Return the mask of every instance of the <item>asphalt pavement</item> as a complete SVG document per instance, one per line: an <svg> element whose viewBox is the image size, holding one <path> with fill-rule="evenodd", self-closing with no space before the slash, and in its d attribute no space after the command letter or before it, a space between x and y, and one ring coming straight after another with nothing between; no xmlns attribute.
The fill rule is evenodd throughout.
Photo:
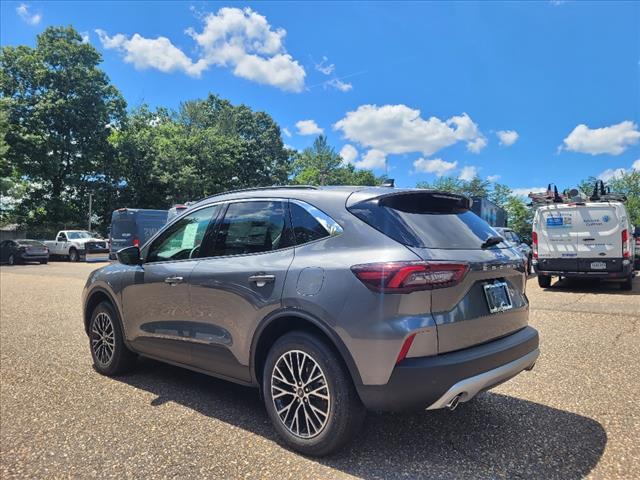
<svg viewBox="0 0 640 480"><path fill-rule="evenodd" d="M396 414L370 413L360 434L351 446L333 457L322 459L307 458L281 447L255 390L149 360L140 360L136 372L113 380L94 372L82 323L80 294L88 273L100 264L53 263L0 268L0 478L274 478L362 478L366 479L457 478L625 478L640 479L640 327L640 278L635 279L632 293L620 291L617 285L563 283L542 291L533 276L528 283L532 325L541 333L541 356L534 370L523 374L455 410Z"/></svg>

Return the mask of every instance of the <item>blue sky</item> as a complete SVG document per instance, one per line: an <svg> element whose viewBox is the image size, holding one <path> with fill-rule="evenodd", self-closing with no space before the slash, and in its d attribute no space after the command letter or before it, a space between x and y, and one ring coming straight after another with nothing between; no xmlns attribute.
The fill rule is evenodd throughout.
<svg viewBox="0 0 640 480"><path fill-rule="evenodd" d="M636 2L416 3L214 2L1 2L1 45L34 44L36 35L49 25L72 25L103 53L103 67L132 108L143 103L176 107L184 100L204 97L210 92L271 114L283 129L283 141L298 150L310 145L321 129L347 161L384 173L385 166L401 187L442 175L491 177L514 188L527 190L553 182L564 188L590 175L608 177L623 169L640 168L640 3Z"/></svg>

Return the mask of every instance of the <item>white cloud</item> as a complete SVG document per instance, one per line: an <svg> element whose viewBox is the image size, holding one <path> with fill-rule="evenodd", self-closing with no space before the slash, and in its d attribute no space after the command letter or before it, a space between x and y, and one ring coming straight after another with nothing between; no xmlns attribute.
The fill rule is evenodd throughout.
<svg viewBox="0 0 640 480"><path fill-rule="evenodd" d="M633 163L631 168L634 170L639 171L640 171L640 158Z"/></svg>
<svg viewBox="0 0 640 480"><path fill-rule="evenodd" d="M290 138L292 135L289 129L285 127L282 130L283 134L287 137Z"/></svg>
<svg viewBox="0 0 640 480"><path fill-rule="evenodd" d="M89 43L90 41L90 35L88 31L82 31L84 32L80 32L80 33L82 40L83 43Z"/></svg>
<svg viewBox="0 0 640 480"><path fill-rule="evenodd" d="M299 92L303 90L306 72L303 67L286 52L283 40L287 33L283 28L273 29L265 17L248 8L243 9L223 7L215 13L200 16L204 24L201 33L190 27L186 32L198 45L198 60L193 60L167 38L160 36L155 39L146 38L136 33L131 38L120 33L110 37L103 30L96 30L104 48L118 50L125 54L124 60L138 68L155 68L164 72L169 72L179 70L193 77L199 77L203 71L213 65L230 68L234 75L251 81L276 87L286 91Z"/></svg>
<svg viewBox="0 0 640 480"><path fill-rule="evenodd" d="M432 117L426 120L421 117L419 110L401 104L399 105L362 105L354 111L347 112L346 116L334 125L334 129L342 131L345 138L362 146L379 150L389 154L397 154L415 152L420 152L424 155L430 155L459 141L467 142L469 148L483 148L478 140L483 138L476 125L467 114L453 117L445 121Z"/></svg>
<svg viewBox="0 0 640 480"><path fill-rule="evenodd" d="M357 168L368 169L384 169L386 165L386 154L382 150L372 149L367 152L363 156L361 161L354 162Z"/></svg>
<svg viewBox="0 0 640 480"><path fill-rule="evenodd" d="M334 72L335 68L335 64L329 64L328 62L328 58L325 56L323 56L321 63L315 64L315 69L325 75L330 75Z"/></svg>
<svg viewBox="0 0 640 480"><path fill-rule="evenodd" d="M419 158L413 162L414 169L418 172L427 173L433 173L440 177L453 170L457 167L457 162L448 162L443 160L439 158L430 160L426 160L423 158Z"/></svg>
<svg viewBox="0 0 640 480"><path fill-rule="evenodd" d="M491 175L487 176L487 180L490 182L495 182L501 178L501 175L497 174L493 175Z"/></svg>
<svg viewBox="0 0 640 480"><path fill-rule="evenodd" d="M343 92L346 92L352 90L353 86L351 83L341 81L340 79L336 78L329 80L323 85L334 88Z"/></svg>
<svg viewBox="0 0 640 480"><path fill-rule="evenodd" d="M467 150L468 150L473 153L479 153L482 149L486 147L488 143L487 139L483 137L479 137L474 140L467 143Z"/></svg>
<svg viewBox="0 0 640 480"><path fill-rule="evenodd" d="M23 3L21 3L15 10L19 17L28 24L34 26L39 24L42 19L42 15L39 13L32 14L29 9L29 6Z"/></svg>
<svg viewBox="0 0 640 480"><path fill-rule="evenodd" d="M478 168L474 166L467 166L463 167L459 175L459 179L466 181L469 181L476 177L478 173Z"/></svg>
<svg viewBox="0 0 640 480"><path fill-rule="evenodd" d="M528 197L529 193L534 192L534 193L539 192L544 192L548 191L546 186L544 187L530 187L512 188L512 191L514 195L522 197Z"/></svg>
<svg viewBox="0 0 640 480"><path fill-rule="evenodd" d="M124 62L133 64L135 68L140 70L152 68L165 72L171 72L179 70L193 77L199 77L203 70L207 68L207 64L202 58L195 63L178 48L174 46L168 38L161 36L155 39L145 38L136 33L130 39L121 33L110 37L103 29L95 30L103 47L107 49L114 49L124 53Z"/></svg>
<svg viewBox="0 0 640 480"><path fill-rule="evenodd" d="M345 163L354 163L358 155L358 152L356 148L349 144L345 144L340 151L339 154Z"/></svg>
<svg viewBox="0 0 640 480"><path fill-rule="evenodd" d="M597 178L606 182L610 180L624 176L627 170L623 168L617 168L613 169L611 168L605 170L598 175Z"/></svg>
<svg viewBox="0 0 640 480"><path fill-rule="evenodd" d="M499 139L499 144L505 146L510 146L514 144L518 139L519 135L516 131L512 130L501 130L496 132L496 134Z"/></svg>
<svg viewBox="0 0 640 480"><path fill-rule="evenodd" d="M299 135L320 135L324 133L323 129L318 126L314 120L301 120L296 123L296 127Z"/></svg>
<svg viewBox="0 0 640 480"><path fill-rule="evenodd" d="M586 125L580 124L564 139L563 144L560 149L594 155L601 154L605 154L618 155L624 152L629 146L634 145L640 140L640 132L634 122L630 121L624 121L618 124L601 128L591 129Z"/></svg>

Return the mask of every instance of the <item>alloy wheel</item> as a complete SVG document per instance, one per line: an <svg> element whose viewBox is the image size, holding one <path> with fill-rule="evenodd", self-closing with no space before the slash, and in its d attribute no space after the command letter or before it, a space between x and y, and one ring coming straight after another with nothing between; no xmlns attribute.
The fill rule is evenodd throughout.
<svg viewBox="0 0 640 480"><path fill-rule="evenodd" d="M91 333L91 345L96 361L103 367L109 365L113 357L115 349L115 343L114 328L112 320L107 313L100 312L94 320Z"/></svg>
<svg viewBox="0 0 640 480"><path fill-rule="evenodd" d="M8 263L9 265L13 265L15 264L15 260L14 255L10 255L8 259Z"/></svg>
<svg viewBox="0 0 640 480"><path fill-rule="evenodd" d="M327 424L329 419L331 407L329 387L324 373L318 363L308 354L299 350L290 350L281 355L275 364L271 376L271 394L276 413L283 424L291 434L299 438L310 439L320 434Z"/></svg>

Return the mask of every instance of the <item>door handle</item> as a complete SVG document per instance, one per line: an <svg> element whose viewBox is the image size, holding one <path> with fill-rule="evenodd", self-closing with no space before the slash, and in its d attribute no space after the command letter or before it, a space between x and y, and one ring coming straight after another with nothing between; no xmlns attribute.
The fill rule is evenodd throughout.
<svg viewBox="0 0 640 480"><path fill-rule="evenodd" d="M274 282L275 280L275 275L265 274L256 274L254 275L253 275L248 278L249 282L255 282L257 287L262 287L266 285L268 283Z"/></svg>
<svg viewBox="0 0 640 480"><path fill-rule="evenodd" d="M173 286L184 281L184 278L179 276L172 276L164 279L164 282L172 286Z"/></svg>

